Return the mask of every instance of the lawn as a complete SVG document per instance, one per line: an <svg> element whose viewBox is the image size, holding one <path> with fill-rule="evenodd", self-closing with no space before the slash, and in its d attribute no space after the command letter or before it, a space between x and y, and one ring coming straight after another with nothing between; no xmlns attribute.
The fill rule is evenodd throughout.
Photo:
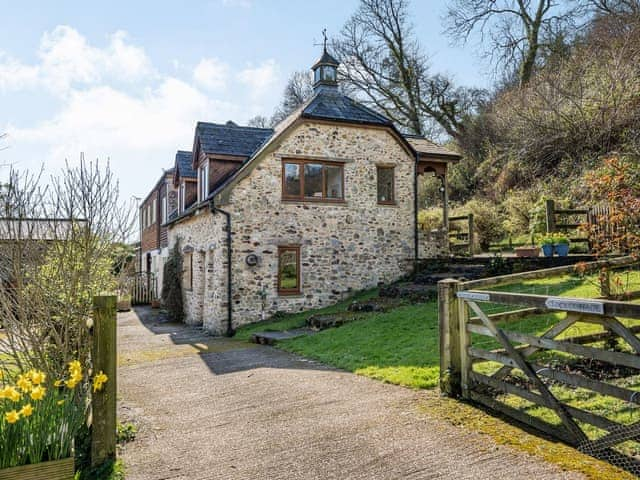
<svg viewBox="0 0 640 480"><path fill-rule="evenodd" d="M313 335L280 342L277 347L333 366L383 381L414 388L432 388L438 384L439 368L439 342L437 308L437 300L425 303L405 304L384 313L364 313L359 315L360 319L337 328L328 329ZM597 287L593 278L585 279L568 276L549 280L538 280L502 287L504 290L555 295L592 297L597 295ZM278 331L302 327L309 315L344 311L353 300L363 300L377 295L376 290L369 290L333 306L311 311L284 315L274 321L258 323L242 327L238 330L237 338L245 340L257 331ZM559 315L552 314L524 321L519 324L523 332L540 334L553 323L557 322ZM497 311L502 307L488 305L487 311Z"/></svg>

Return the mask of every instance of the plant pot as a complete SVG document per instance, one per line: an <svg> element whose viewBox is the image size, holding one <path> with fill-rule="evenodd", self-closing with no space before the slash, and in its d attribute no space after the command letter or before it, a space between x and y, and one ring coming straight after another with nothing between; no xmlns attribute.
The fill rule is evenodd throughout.
<svg viewBox="0 0 640 480"><path fill-rule="evenodd" d="M75 475L74 470L74 460L71 456L70 458L34 464L8 468L4 469L0 469L0 480L73 480Z"/></svg>
<svg viewBox="0 0 640 480"><path fill-rule="evenodd" d="M565 257L568 256L569 248L569 244L563 244L555 244L554 247L555 252L561 257Z"/></svg>
<svg viewBox="0 0 640 480"><path fill-rule="evenodd" d="M539 248L535 246L532 246L528 247L516 247L515 252L517 257L538 257L540 252Z"/></svg>
<svg viewBox="0 0 640 480"><path fill-rule="evenodd" d="M117 311L122 312L131 310L132 306L131 302L131 298L126 299L122 299L118 300L117 305Z"/></svg>
<svg viewBox="0 0 640 480"><path fill-rule="evenodd" d="M159 299L155 299L151 301L151 306L153 309L157 309L161 307L161 302Z"/></svg>
<svg viewBox="0 0 640 480"><path fill-rule="evenodd" d="M552 257L553 255L554 249L554 245L552 244L545 244L541 246L542 250L543 253L545 257Z"/></svg>

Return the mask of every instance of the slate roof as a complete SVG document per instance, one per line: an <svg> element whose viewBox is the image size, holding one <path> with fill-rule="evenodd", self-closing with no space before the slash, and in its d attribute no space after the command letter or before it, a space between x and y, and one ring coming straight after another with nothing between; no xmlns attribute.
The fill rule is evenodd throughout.
<svg viewBox="0 0 640 480"><path fill-rule="evenodd" d="M425 156L450 157L453 159L459 159L461 155L444 147L434 143L424 137L415 135L404 135L405 138L414 149L418 153Z"/></svg>
<svg viewBox="0 0 640 480"><path fill-rule="evenodd" d="M196 138L199 139L200 147L204 153L208 154L231 155L250 157L265 141L271 137L273 133L273 129L239 126L231 122L225 124L221 124L198 122L196 129Z"/></svg>
<svg viewBox="0 0 640 480"><path fill-rule="evenodd" d="M176 159L176 165L179 171L179 176L186 178L197 178L197 175L195 171L192 167L192 152L188 151L177 151L175 159Z"/></svg>
<svg viewBox="0 0 640 480"><path fill-rule="evenodd" d="M322 65L331 65L338 66L339 62L327 52L326 48L323 52L323 54L319 60L312 66L312 69L315 69L317 66Z"/></svg>
<svg viewBox="0 0 640 480"><path fill-rule="evenodd" d="M357 123L381 125L389 126L393 124L389 119L348 97L339 93L336 87L335 91L320 90L303 110L301 116L305 118L329 120Z"/></svg>

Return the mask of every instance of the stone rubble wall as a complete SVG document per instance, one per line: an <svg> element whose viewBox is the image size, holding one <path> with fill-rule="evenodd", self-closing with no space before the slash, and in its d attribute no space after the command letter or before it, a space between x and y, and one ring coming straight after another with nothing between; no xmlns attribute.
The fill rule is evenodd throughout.
<svg viewBox="0 0 640 480"><path fill-rule="evenodd" d="M252 172L232 187L229 204L220 206L232 214L233 317L234 327L267 318L278 312L294 312L333 304L356 291L394 280L410 271L414 254L413 178L414 172L413 158L387 130L306 122L284 137L275 151L262 155ZM203 211L173 226L169 230L170 246L179 235L183 247L188 245L194 248L193 290L185 292L185 308L188 323L201 323L213 333L223 333L226 328L226 239L224 215ZM344 165L345 204L282 201L281 182L282 159L289 155L324 158L328 160L347 159ZM301 294L293 296L280 296L277 291L278 245L300 245ZM395 166L395 187L396 205L377 205L376 165ZM257 266L248 266L245 260L248 254L255 254L260 258Z"/></svg>
<svg viewBox="0 0 640 480"><path fill-rule="evenodd" d="M450 255L450 251L448 239L448 230L443 229L430 230L432 231L422 230L418 230L419 248L419 259L442 258Z"/></svg>

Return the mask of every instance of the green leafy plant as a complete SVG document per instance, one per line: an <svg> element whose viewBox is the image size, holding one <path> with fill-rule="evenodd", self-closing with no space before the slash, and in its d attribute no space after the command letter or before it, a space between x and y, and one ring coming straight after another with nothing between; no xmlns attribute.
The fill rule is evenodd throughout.
<svg viewBox="0 0 640 480"><path fill-rule="evenodd" d="M552 235L548 235L541 238L540 243L542 245L554 245L555 241L553 236Z"/></svg>
<svg viewBox="0 0 640 480"><path fill-rule="evenodd" d="M138 430L136 425L130 422L125 423L117 423L117 443L122 444L134 441Z"/></svg>
<svg viewBox="0 0 640 480"><path fill-rule="evenodd" d="M0 386L0 436L0 469L68 458L72 455L74 439L84 424L86 416L87 399L91 386L96 391L100 390L108 379L101 371L95 375L92 382L84 374L79 361L73 361L68 365L68 370L55 381L51 381L45 372L33 369L23 373L4 374Z"/></svg>
<svg viewBox="0 0 640 480"><path fill-rule="evenodd" d="M180 248L180 241L178 240L173 247L169 256L164 266L162 291L161 295L163 303L167 311L169 319L176 322L182 322L184 317L181 280L182 276L182 258Z"/></svg>
<svg viewBox="0 0 640 480"><path fill-rule="evenodd" d="M552 236L553 244L563 244L567 245L571 244L569 239L566 235L560 234L555 234Z"/></svg>

